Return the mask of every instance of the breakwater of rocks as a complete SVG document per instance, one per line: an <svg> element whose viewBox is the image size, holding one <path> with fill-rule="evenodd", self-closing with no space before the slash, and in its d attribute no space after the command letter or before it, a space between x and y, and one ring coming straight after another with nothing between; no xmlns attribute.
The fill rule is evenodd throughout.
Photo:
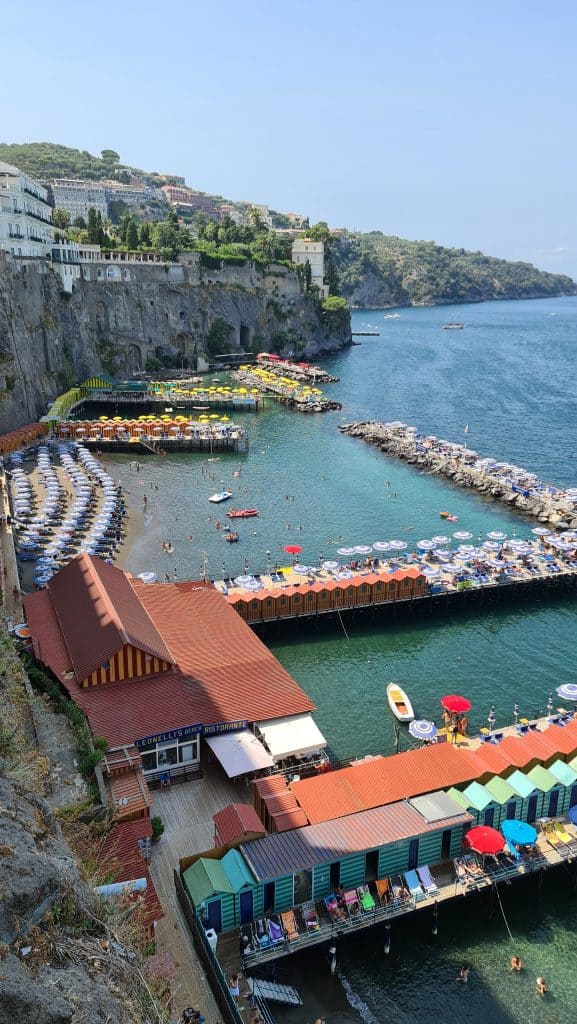
<svg viewBox="0 0 577 1024"><path fill-rule="evenodd" d="M577 488L559 488L543 482L534 474L512 464L483 457L464 445L421 434L413 427L396 422L365 421L344 424L339 427L342 433L361 439L388 454L401 459L421 469L447 478L459 486L473 489L489 498L512 506L521 513L562 529L577 527Z"/></svg>

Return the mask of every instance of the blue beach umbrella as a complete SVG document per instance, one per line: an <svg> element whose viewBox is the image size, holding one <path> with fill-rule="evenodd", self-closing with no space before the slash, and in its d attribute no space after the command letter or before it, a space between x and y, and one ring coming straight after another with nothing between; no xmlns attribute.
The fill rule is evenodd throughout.
<svg viewBox="0 0 577 1024"><path fill-rule="evenodd" d="M563 700L577 701L577 684L570 684L564 684L557 688L556 687L556 692Z"/></svg>
<svg viewBox="0 0 577 1024"><path fill-rule="evenodd" d="M382 552L391 550L391 542L378 541L372 544L372 548L376 551Z"/></svg>
<svg viewBox="0 0 577 1024"><path fill-rule="evenodd" d="M530 845L535 843L537 839L537 832L535 828L523 821L512 819L504 821L500 827L501 832L508 843L512 843L516 845Z"/></svg>
<svg viewBox="0 0 577 1024"><path fill-rule="evenodd" d="M351 572L345 571L341 571L343 572L338 573L336 577L337 580L342 580L351 579L353 578L353 574Z"/></svg>
<svg viewBox="0 0 577 1024"><path fill-rule="evenodd" d="M353 549L355 554L365 554L363 555L369 554L372 550L372 546L366 545L358 545Z"/></svg>
<svg viewBox="0 0 577 1024"><path fill-rule="evenodd" d="M340 568L339 562L332 560L329 560L322 562L322 569L329 571L334 571Z"/></svg>
<svg viewBox="0 0 577 1024"><path fill-rule="evenodd" d="M425 720L417 720L410 723L409 728L409 732L414 738L424 741L433 739L437 734L437 729L433 722Z"/></svg>
<svg viewBox="0 0 577 1024"><path fill-rule="evenodd" d="M355 547L343 547L338 549L337 550L337 554L345 556L349 556L355 554Z"/></svg>
<svg viewBox="0 0 577 1024"><path fill-rule="evenodd" d="M390 548L394 550L403 550L407 548L407 543L401 540L390 540Z"/></svg>
<svg viewBox="0 0 577 1024"><path fill-rule="evenodd" d="M417 547L422 550L432 550L435 546L435 542L431 539L418 540Z"/></svg>
<svg viewBox="0 0 577 1024"><path fill-rule="evenodd" d="M431 538L437 545L445 545L450 543L451 538L443 535L436 535Z"/></svg>
<svg viewBox="0 0 577 1024"><path fill-rule="evenodd" d="M292 567L293 572L300 574L307 574L311 571L310 567L301 564L297 564Z"/></svg>
<svg viewBox="0 0 577 1024"><path fill-rule="evenodd" d="M472 534L468 531L456 531L453 535L454 538L458 540L468 540L472 538Z"/></svg>
<svg viewBox="0 0 577 1024"><path fill-rule="evenodd" d="M497 541L501 541L506 540L507 534L501 531L488 531L487 536L490 540Z"/></svg>
<svg viewBox="0 0 577 1024"><path fill-rule="evenodd" d="M572 824L577 825L577 805L570 808L567 812L567 816L569 820L570 820Z"/></svg>
<svg viewBox="0 0 577 1024"><path fill-rule="evenodd" d="M542 527L536 527L532 529L532 533L538 537L544 537L550 534L552 532L548 528Z"/></svg>

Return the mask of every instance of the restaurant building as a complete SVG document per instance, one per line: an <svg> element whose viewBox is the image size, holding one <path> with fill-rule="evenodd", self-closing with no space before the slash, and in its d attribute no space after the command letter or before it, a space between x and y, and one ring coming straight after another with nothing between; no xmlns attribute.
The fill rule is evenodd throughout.
<svg viewBox="0 0 577 1024"><path fill-rule="evenodd" d="M314 756L321 756L326 742L311 716L315 705L220 594L201 581L150 585L99 559L81 553L54 576L44 589L26 597L24 603L36 657L54 673L70 696L86 714L92 733L107 739L110 751L134 747L140 754L144 775L149 782L198 769L203 751L219 761L230 778L284 766L288 760L305 765Z"/></svg>

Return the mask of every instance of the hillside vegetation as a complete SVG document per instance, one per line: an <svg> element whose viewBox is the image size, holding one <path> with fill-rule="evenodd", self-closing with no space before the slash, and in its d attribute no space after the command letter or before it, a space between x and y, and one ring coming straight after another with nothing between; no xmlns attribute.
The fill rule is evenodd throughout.
<svg viewBox="0 0 577 1024"><path fill-rule="evenodd" d="M48 179L64 177L94 180L115 179L128 182L130 176L136 175L155 184L154 175L120 163L119 154L110 149L103 150L99 156L93 156L88 152L48 142L21 144L0 143L0 160L13 164L25 173L36 179Z"/></svg>
<svg viewBox="0 0 577 1024"><path fill-rule="evenodd" d="M375 232L365 234L345 232L331 243L331 254L336 272L339 290L354 306L375 307L471 302L493 299L533 298L577 293L577 285L569 277L541 271L529 263L512 262L461 249L446 248L429 241L411 241Z"/></svg>

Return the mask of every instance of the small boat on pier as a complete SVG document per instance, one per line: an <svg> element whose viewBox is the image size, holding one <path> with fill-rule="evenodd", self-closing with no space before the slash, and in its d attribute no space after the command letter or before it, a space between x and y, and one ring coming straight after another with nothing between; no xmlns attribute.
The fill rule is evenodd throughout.
<svg viewBox="0 0 577 1024"><path fill-rule="evenodd" d="M404 722L411 722L414 718L414 713L412 704L406 693L399 684L392 682L388 684L386 691L388 702L392 712L399 721Z"/></svg>

